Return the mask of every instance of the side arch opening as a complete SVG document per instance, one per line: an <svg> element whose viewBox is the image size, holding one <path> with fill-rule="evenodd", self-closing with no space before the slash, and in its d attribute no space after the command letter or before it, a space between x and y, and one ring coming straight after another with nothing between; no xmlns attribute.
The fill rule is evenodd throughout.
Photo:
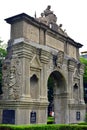
<svg viewBox="0 0 87 130"><path fill-rule="evenodd" d="M57 124L61 123L65 123L65 119L66 117L65 113L67 108L67 102L66 104L67 100L66 86L66 82L64 77L59 71L55 71L51 73L48 79L47 85L48 87L48 99L49 103L48 108L48 117L53 117L54 121L53 122Z"/></svg>

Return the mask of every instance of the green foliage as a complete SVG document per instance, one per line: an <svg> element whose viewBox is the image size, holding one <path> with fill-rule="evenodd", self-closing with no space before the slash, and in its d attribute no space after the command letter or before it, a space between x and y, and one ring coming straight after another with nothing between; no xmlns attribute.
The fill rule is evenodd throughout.
<svg viewBox="0 0 87 130"><path fill-rule="evenodd" d="M87 82L87 59L82 57L80 58L81 64L82 62L85 66L84 74L83 79L86 84Z"/></svg>
<svg viewBox="0 0 87 130"><path fill-rule="evenodd" d="M87 112L85 115L85 123L87 123Z"/></svg>
<svg viewBox="0 0 87 130"><path fill-rule="evenodd" d="M48 125L50 124L46 125L39 125L35 124L37 125L22 125L18 126L14 125L0 125L0 130L87 130L87 126L85 125L72 125L60 124L56 124Z"/></svg>
<svg viewBox="0 0 87 130"><path fill-rule="evenodd" d="M81 122L77 125L87 125L87 122Z"/></svg>
<svg viewBox="0 0 87 130"><path fill-rule="evenodd" d="M1 48L0 49L0 60L2 57L2 59L6 56L7 52L5 49Z"/></svg>
<svg viewBox="0 0 87 130"><path fill-rule="evenodd" d="M47 124L54 124L54 117L48 117Z"/></svg>
<svg viewBox="0 0 87 130"><path fill-rule="evenodd" d="M3 60L7 54L7 52L4 47L3 41L0 40L0 94L2 94L2 88L1 90L2 84L2 66Z"/></svg>
<svg viewBox="0 0 87 130"><path fill-rule="evenodd" d="M1 40L1 37L0 40L0 48L6 49L7 45L6 43L3 43L5 42Z"/></svg>

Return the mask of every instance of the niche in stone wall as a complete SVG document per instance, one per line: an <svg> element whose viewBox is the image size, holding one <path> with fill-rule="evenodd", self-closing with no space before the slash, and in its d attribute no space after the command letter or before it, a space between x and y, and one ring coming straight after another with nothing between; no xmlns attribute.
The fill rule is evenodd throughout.
<svg viewBox="0 0 87 130"><path fill-rule="evenodd" d="M30 90L31 98L34 99L38 99L39 91L39 83L38 82L39 80L36 74L33 74L31 78L30 79Z"/></svg>
<svg viewBox="0 0 87 130"><path fill-rule="evenodd" d="M73 96L75 100L75 103L78 103L79 97L79 87L78 83L74 83L73 88Z"/></svg>
<svg viewBox="0 0 87 130"><path fill-rule="evenodd" d="M79 96L80 89L79 91L80 87L80 81L79 72L77 68L75 68L73 75L73 96L75 103L78 103L79 102L80 94Z"/></svg>

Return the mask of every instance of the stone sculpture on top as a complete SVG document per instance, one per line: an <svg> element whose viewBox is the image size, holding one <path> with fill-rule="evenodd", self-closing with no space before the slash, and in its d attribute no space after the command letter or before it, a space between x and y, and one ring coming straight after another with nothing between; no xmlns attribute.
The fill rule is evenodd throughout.
<svg viewBox="0 0 87 130"><path fill-rule="evenodd" d="M55 22L57 22L57 18L55 14L54 14L52 10L51 12L51 7L49 4L46 9L41 13L41 17L37 18L36 19L40 22L47 25L48 26L53 30L59 32L64 35L68 35L64 32L66 31L63 31L62 27L61 29L62 25L62 24L59 25Z"/></svg>

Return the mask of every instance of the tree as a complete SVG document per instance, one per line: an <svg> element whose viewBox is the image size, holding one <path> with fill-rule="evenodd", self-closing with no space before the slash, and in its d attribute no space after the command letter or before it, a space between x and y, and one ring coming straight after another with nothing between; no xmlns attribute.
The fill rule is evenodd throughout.
<svg viewBox="0 0 87 130"><path fill-rule="evenodd" d="M84 88L84 99L86 104L87 102L87 59L82 57L80 58L81 64L82 62L85 66L83 78Z"/></svg>
<svg viewBox="0 0 87 130"><path fill-rule="evenodd" d="M2 94L2 66L3 60L5 57L7 53L6 48L5 50L6 44L5 45L1 39L0 41L0 94Z"/></svg>
<svg viewBox="0 0 87 130"><path fill-rule="evenodd" d="M82 62L85 66L83 79L84 82L87 83L87 59L82 57L80 58L81 64Z"/></svg>

